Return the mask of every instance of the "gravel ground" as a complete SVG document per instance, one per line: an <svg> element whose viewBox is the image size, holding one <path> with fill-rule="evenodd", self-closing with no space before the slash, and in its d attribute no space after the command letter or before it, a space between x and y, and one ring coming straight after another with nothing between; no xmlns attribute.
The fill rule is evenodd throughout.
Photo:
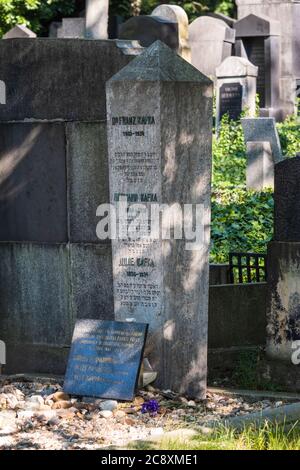
<svg viewBox="0 0 300 470"><path fill-rule="evenodd" d="M285 401L263 400L227 396L220 393L208 393L207 400L197 402L174 394L170 391L160 391L150 386L144 390L140 390L132 403L117 402L112 400L102 400L86 397L74 397L64 394L61 384L51 380L25 381L0 377L0 450L29 449L69 450L80 449L99 449L111 446L124 448L129 442L139 440L150 440L161 436L170 430L186 428L197 428L211 421L221 422L225 418L241 415L267 408L281 406ZM150 399L159 403L159 410L155 415L141 410Z"/></svg>

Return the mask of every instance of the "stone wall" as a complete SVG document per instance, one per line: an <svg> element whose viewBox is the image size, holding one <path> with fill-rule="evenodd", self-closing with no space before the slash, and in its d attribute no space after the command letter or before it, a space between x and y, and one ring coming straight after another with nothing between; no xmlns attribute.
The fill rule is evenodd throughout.
<svg viewBox="0 0 300 470"><path fill-rule="evenodd" d="M7 345L8 371L20 371L63 373L74 324L77 318L113 319L111 243L100 242L96 237L96 209L100 203L109 202L108 183L105 82L127 64L137 51L122 42L70 39L8 39L0 42L1 80L6 84L6 104L0 106L0 337Z"/></svg>

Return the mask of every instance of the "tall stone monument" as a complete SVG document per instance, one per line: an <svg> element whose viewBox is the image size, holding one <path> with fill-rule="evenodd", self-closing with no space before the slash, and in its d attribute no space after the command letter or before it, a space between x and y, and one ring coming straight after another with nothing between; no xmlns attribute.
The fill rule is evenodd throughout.
<svg viewBox="0 0 300 470"><path fill-rule="evenodd" d="M268 248L268 291L267 314L267 354L269 358L283 361L292 365L292 355L294 351L295 342L300 340L300 208L299 204L300 192L300 157L286 159L275 166L275 187L274 200L275 204L274 219L274 241L270 242Z"/></svg>
<svg viewBox="0 0 300 470"><path fill-rule="evenodd" d="M222 118L223 114L228 113L231 118L235 119L239 118L242 110L247 110L247 114L252 117L255 117L256 94L256 87L257 67L252 64L246 59L232 56L225 59L216 70L217 82L217 123Z"/></svg>
<svg viewBox="0 0 300 470"><path fill-rule="evenodd" d="M191 62L191 50L189 44L189 29L188 31L189 23L188 16L182 7L175 5L162 4L158 6L153 10L152 15L155 16L167 18L178 23L179 43L178 52L183 58L189 62Z"/></svg>
<svg viewBox="0 0 300 470"><path fill-rule="evenodd" d="M108 39L108 20L109 0L86 0L86 12L85 16L86 24L86 37L90 39Z"/></svg>
<svg viewBox="0 0 300 470"><path fill-rule="evenodd" d="M269 103L272 96L266 97L265 109L277 107L277 116L281 118L294 112L296 107L296 96L297 82L300 78L300 58L299 54L300 40L300 3L296 0L236 0L238 11L238 22L251 15L261 18L266 17L272 22L272 20L278 23L278 31L270 34L261 34L263 32L261 28L256 40L254 35L253 38L255 43L254 48L261 57L265 57L266 63L271 69L271 76L266 76L265 86L269 92L275 94L273 98L273 102ZM271 110L268 116L273 116L275 112ZM248 57L250 61L258 65L251 57ZM272 80L272 74L276 75ZM267 68L266 73L270 74ZM262 76L262 86L264 85ZM278 96L276 87L278 87Z"/></svg>
<svg viewBox="0 0 300 470"><path fill-rule="evenodd" d="M107 107L110 190L111 204L120 201L120 196L128 202L134 201L150 211L158 204L175 205L175 218L174 237L147 235L137 240L133 232L125 231L122 236L112 240L114 287L114 307L116 320L124 320L130 317L150 324L150 339L145 350L152 366L158 373L158 386L201 398L205 397L207 361L208 256L210 213L211 147L212 129L212 82L161 42L157 41L107 82ZM188 236L185 229L180 231L180 214L184 213L184 220L191 221L192 216L186 213L186 205L192 205L200 214L198 228L201 232L201 236L193 247L186 245ZM167 229L167 223L163 216L162 229Z"/></svg>
<svg viewBox="0 0 300 470"><path fill-rule="evenodd" d="M216 68L221 64L223 60L232 55L232 51L235 38L235 31L231 28L223 21L217 18L206 16L201 16L193 21L189 26L189 39L191 50L191 63L200 71L213 79L216 79Z"/></svg>

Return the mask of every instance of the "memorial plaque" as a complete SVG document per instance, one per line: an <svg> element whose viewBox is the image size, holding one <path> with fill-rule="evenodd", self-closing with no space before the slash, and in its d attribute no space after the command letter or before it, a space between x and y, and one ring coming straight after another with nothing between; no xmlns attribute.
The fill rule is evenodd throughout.
<svg viewBox="0 0 300 470"><path fill-rule="evenodd" d="M228 113L230 119L236 120L239 119L242 111L242 84L238 83L226 83L221 86L220 91L220 120L224 114Z"/></svg>
<svg viewBox="0 0 300 470"><path fill-rule="evenodd" d="M257 86L257 92L260 98L260 107L265 107L265 62L264 37L257 37L255 38L245 38L243 42L249 61L258 67Z"/></svg>
<svg viewBox="0 0 300 470"><path fill-rule="evenodd" d="M88 320L80 320L76 322L64 385L64 391L71 394L122 400L132 400L136 389L148 327L145 323Z"/></svg>

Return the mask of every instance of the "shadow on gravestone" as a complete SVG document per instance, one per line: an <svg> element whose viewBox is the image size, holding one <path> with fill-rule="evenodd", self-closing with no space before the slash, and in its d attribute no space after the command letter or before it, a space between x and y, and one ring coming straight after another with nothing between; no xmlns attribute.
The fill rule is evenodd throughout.
<svg viewBox="0 0 300 470"><path fill-rule="evenodd" d="M138 40L143 47L148 47L157 40L161 40L163 42L175 51L178 51L179 45L179 39L178 26L177 22L165 18L150 16L142 16L132 17L121 25L119 31L119 39L123 39Z"/></svg>
<svg viewBox="0 0 300 470"><path fill-rule="evenodd" d="M188 28L189 26L189 22L188 17L184 9L179 6L175 5L162 4L158 6L152 11L151 16L163 17L173 21L177 22L178 26L179 39L179 43L178 54L182 57L189 62L191 62L191 50L189 44L189 32Z"/></svg>
<svg viewBox="0 0 300 470"><path fill-rule="evenodd" d="M112 240L114 283L114 302L115 318L120 321L132 316L138 322L148 322L150 328L146 354L154 370L158 372L156 385L195 397L204 398L206 389L207 354L208 262L210 203L212 118L212 82L196 69L161 42L157 41L107 82L108 138L111 204L116 202L120 194L127 196L135 195L136 201L151 200L159 203L174 204L181 212L187 203L202 208L199 223L200 238L193 247L187 247L188 236L178 239L169 238L164 240L147 238L141 240L119 239ZM144 203L149 210L152 202Z"/></svg>

